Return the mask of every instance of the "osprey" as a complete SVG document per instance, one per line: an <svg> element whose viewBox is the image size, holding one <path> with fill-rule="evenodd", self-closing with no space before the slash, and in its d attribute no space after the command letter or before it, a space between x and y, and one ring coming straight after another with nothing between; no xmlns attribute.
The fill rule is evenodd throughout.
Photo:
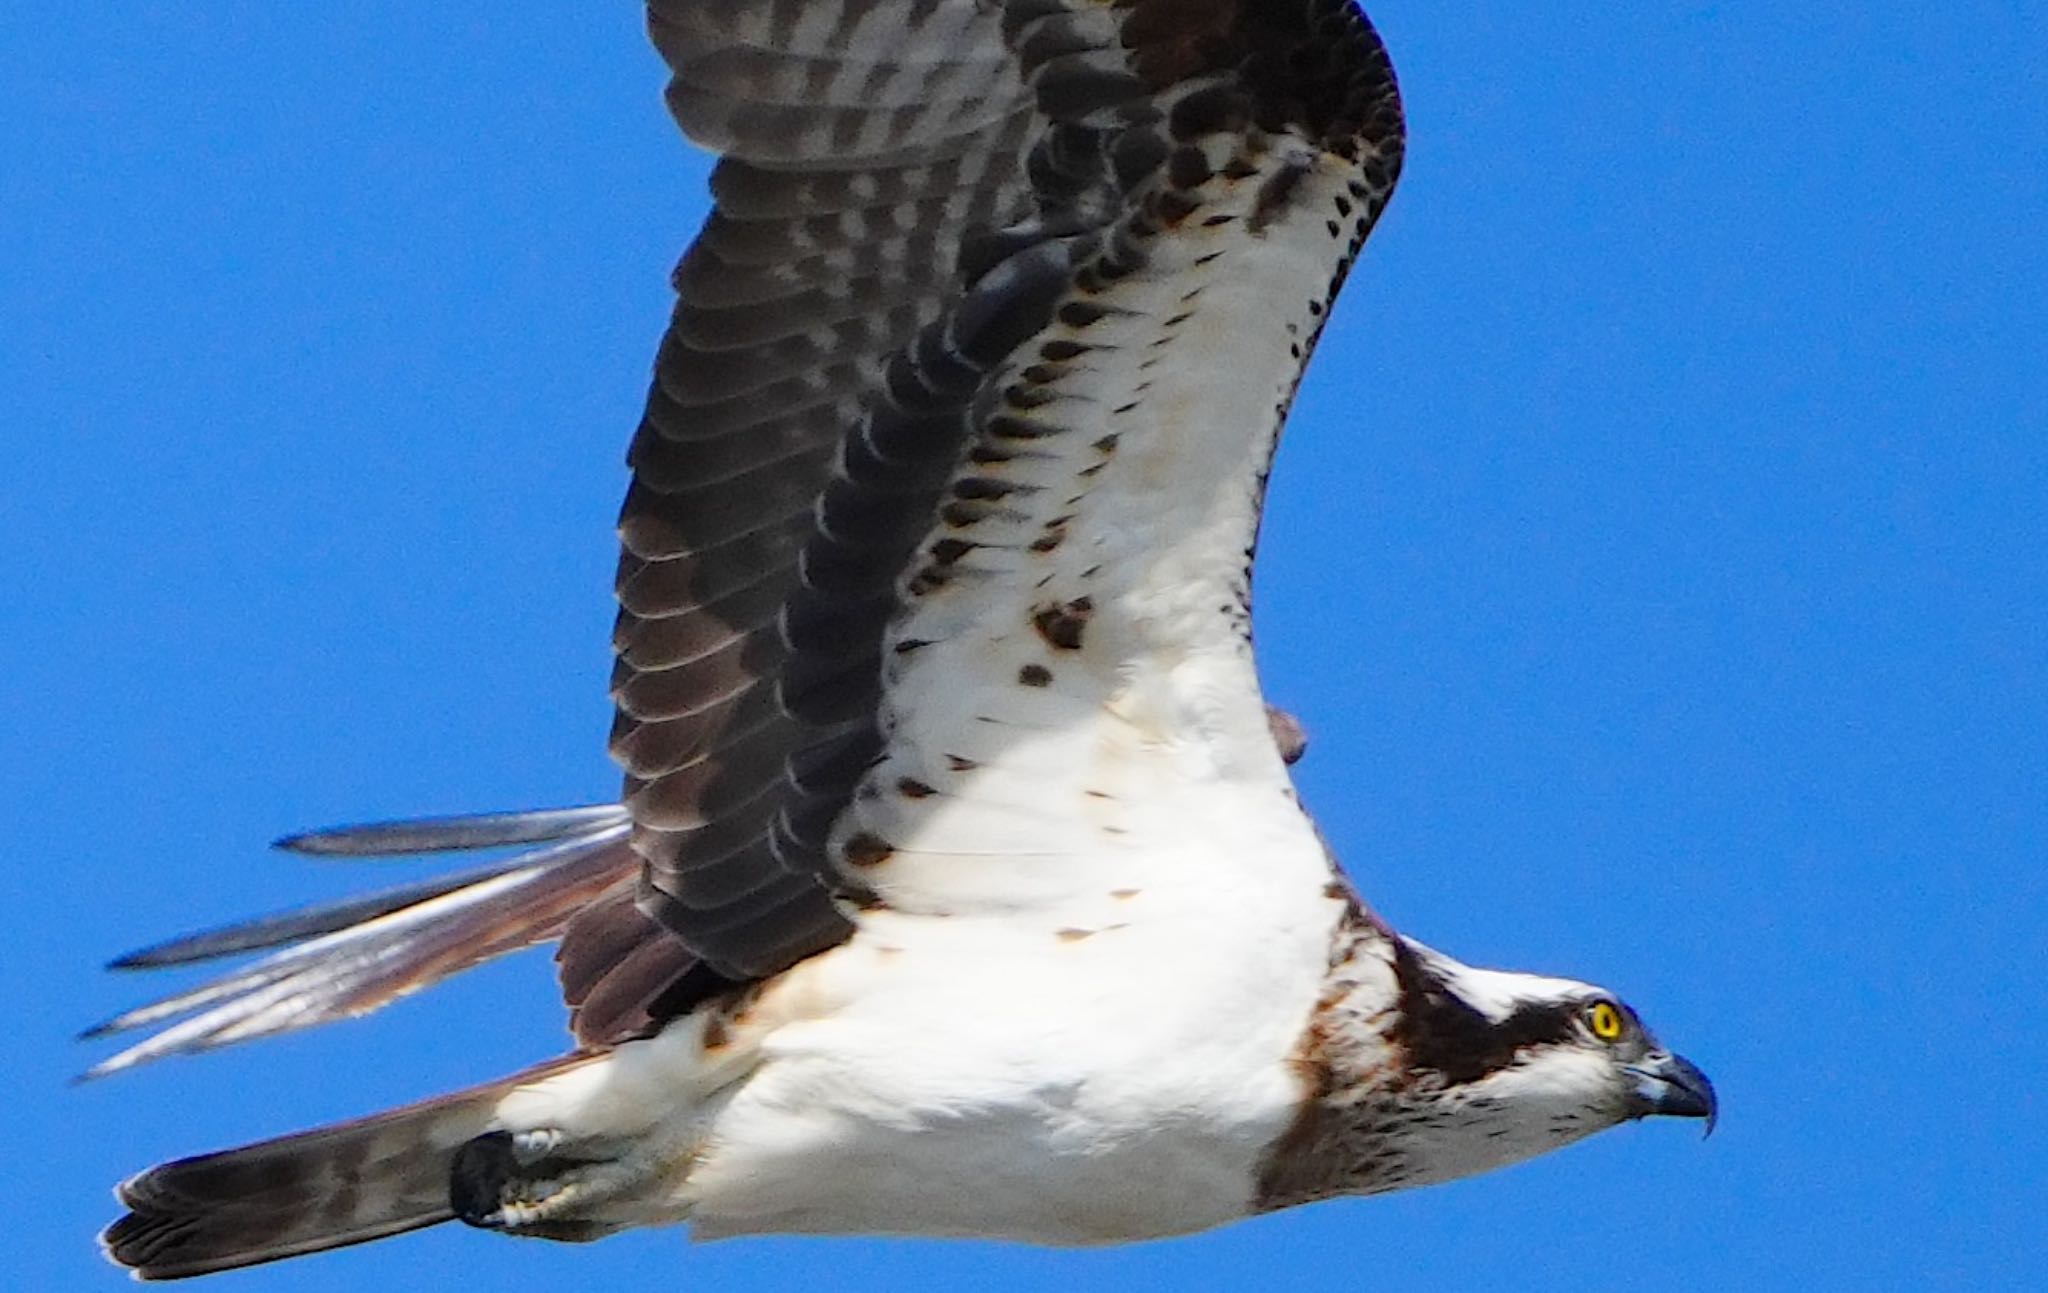
<svg viewBox="0 0 2048 1293"><path fill-rule="evenodd" d="M168 1024L94 1072L360 1014L498 954L555 939L574 1050L515 1076L369 1118L158 1166L124 1183L105 1249L143 1279L187 1277L355 1243L453 1219L521 1235L581 1241L635 1226L688 1222L698 1236L856 1232L1095 1244L1183 1234L1304 1201L1435 1183L1523 1159L1631 1118L1714 1115L1712 1087L1608 992L1581 982L1471 968L1389 928L1337 871L1289 782L1290 724L1263 704L1249 641L1249 565L1275 438L1334 296L1394 185L1403 151L1402 113L1386 52L1353 0L652 0L648 14L683 132L718 154L714 211L675 274L678 299L632 450L622 517L612 751L626 773L620 804L342 829L285 841L302 852L364 854L531 846L511 858L436 881L168 942L116 963L154 967L267 948L252 965L108 1022L100 1032Z"/></svg>

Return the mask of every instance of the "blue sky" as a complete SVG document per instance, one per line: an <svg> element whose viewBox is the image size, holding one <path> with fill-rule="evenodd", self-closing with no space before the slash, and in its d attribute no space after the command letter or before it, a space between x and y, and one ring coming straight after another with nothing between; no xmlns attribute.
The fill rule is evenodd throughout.
<svg viewBox="0 0 2048 1293"><path fill-rule="evenodd" d="M1399 926L1466 959L1603 980L1718 1079L1724 1126L1704 1145L1690 1125L1635 1126L1510 1172L1427 1192L1322 1205L1185 1241L1079 1255L970 1244L762 1240L691 1248L673 1231L575 1249L444 1230L220 1280L222 1290L686 1284L695 1289L1246 1287L1964 1288L2048 1283L2048 858L2048 113L2042 110L2048 10L2029 4L1463 6L1384 0L1371 10L1393 48L1413 120L1409 171L1329 330L1285 445L1259 569L1259 642L1270 691L1312 729L1303 791L1366 894ZM267 838L332 821L603 799L611 522L673 260L703 213L703 163L673 136L635 6L16 3L0 36L0 346L11 482L0 502L0 715L11 740L0 805L12 857L6 912L11 1271L24 1287L115 1288L89 1244L115 1179L150 1162L367 1110L506 1071L561 1045L547 963L530 954L359 1023L71 1089L63 1080L97 1055L68 1036L147 990L96 968L106 956L175 931L417 873L268 855Z"/></svg>

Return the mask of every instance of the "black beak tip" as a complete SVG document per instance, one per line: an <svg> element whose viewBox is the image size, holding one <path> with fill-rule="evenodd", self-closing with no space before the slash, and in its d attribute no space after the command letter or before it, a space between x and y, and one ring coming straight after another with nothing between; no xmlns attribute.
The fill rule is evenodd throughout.
<svg viewBox="0 0 2048 1293"><path fill-rule="evenodd" d="M1672 1054L1662 1056L1645 1065L1631 1067L1630 1071L1637 1079L1638 1116L1670 1116L1702 1118L1705 1123L1703 1136L1711 1136L1718 1122L1718 1103L1714 1087L1702 1070L1681 1056Z"/></svg>

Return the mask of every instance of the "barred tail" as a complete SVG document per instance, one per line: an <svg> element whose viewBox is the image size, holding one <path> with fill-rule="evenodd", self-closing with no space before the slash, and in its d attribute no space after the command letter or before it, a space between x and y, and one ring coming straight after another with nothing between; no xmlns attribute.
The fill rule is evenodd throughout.
<svg viewBox="0 0 2048 1293"><path fill-rule="evenodd" d="M287 838L278 846L307 854L369 856L541 845L488 865L357 898L286 912L170 941L118 958L112 968L145 969L187 964L243 952L279 949L243 967L119 1015L86 1031L87 1038L153 1026L160 1030L86 1071L91 1078L173 1054L190 1053L363 1014L491 958L559 937L571 917L603 896L627 897L639 865L627 841L630 825L623 806L605 805L349 827Z"/></svg>
<svg viewBox="0 0 2048 1293"><path fill-rule="evenodd" d="M186 1278L360 1243L450 1220L451 1167L461 1146L490 1130L498 1103L513 1088L582 1061L573 1055L492 1083L353 1121L156 1166L119 1186L116 1195L131 1211L101 1233L107 1255L145 1281Z"/></svg>

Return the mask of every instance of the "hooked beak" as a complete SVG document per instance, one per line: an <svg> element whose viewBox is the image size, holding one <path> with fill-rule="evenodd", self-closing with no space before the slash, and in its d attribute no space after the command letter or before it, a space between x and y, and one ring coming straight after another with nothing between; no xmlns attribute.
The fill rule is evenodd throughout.
<svg viewBox="0 0 2048 1293"><path fill-rule="evenodd" d="M1711 1135L1717 1119L1717 1102L1712 1084L1699 1068L1681 1056L1659 1051L1626 1070L1635 1081L1631 1102L1632 1116L1638 1118L1656 1115L1702 1118L1706 1120L1705 1135Z"/></svg>

